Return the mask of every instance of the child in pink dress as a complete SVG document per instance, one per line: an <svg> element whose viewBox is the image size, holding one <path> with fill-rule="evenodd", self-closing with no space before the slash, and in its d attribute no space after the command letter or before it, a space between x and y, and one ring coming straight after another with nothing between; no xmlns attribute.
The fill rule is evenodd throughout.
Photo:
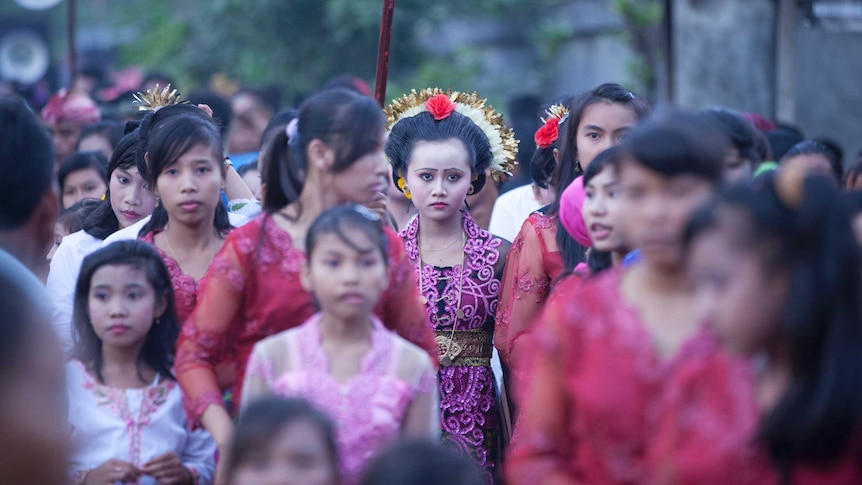
<svg viewBox="0 0 862 485"><path fill-rule="evenodd" d="M294 396L306 398L330 416L336 424L342 482L347 485L357 483L368 462L382 447L403 435L434 437L439 434L436 371L427 353L388 330L372 313L387 285L386 236L376 215L362 207L345 206L328 210L315 221L308 233L306 246L309 255L302 272L302 284L314 294L321 311L299 327L276 334L256 344L250 358L242 393L243 406L264 395Z"/></svg>

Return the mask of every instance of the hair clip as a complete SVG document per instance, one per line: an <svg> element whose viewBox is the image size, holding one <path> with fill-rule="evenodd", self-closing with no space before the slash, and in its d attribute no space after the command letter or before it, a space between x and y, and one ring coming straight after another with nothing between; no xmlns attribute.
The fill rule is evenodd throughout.
<svg viewBox="0 0 862 485"><path fill-rule="evenodd" d="M291 120L286 127L286 134L288 137L288 145L294 145L298 139L299 136L298 131L298 117Z"/></svg>

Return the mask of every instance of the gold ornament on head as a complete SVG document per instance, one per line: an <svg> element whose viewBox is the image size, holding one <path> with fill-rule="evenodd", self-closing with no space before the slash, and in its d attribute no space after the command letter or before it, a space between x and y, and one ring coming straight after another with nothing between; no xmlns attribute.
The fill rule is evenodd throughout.
<svg viewBox="0 0 862 485"><path fill-rule="evenodd" d="M542 123L546 123L548 119L553 118L559 119L561 124L567 117L569 113L569 111L567 107L562 104L555 104L548 108L545 112L547 116L546 118L541 118Z"/></svg>
<svg viewBox="0 0 862 485"><path fill-rule="evenodd" d="M157 83L155 88L147 90L145 93L138 92L133 95L135 101L132 103L138 105L138 111L152 111L154 112L163 107L178 104L188 103L188 101L180 101L181 94L175 89L171 90L171 86L169 83L164 89L160 90Z"/></svg>
<svg viewBox="0 0 862 485"><path fill-rule="evenodd" d="M392 101L384 110L387 121L387 130L391 131L392 127L400 120L415 116L428 110L425 104L429 99L441 94L445 94L456 107L455 111L471 119L483 132L490 142L493 158L490 168L492 178L498 183L507 180L512 174L517 164L516 157L518 149L518 142L515 138L513 130L504 124L502 115L487 104L487 98L481 98L477 92L469 94L456 91L444 91L439 88L427 88L417 92L414 88L410 93Z"/></svg>

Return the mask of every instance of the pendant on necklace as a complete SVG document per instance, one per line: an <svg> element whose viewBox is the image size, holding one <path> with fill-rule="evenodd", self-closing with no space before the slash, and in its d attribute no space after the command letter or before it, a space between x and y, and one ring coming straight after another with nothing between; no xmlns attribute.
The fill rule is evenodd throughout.
<svg viewBox="0 0 862 485"><path fill-rule="evenodd" d="M427 305L428 301L427 297L423 296L421 296L421 301L423 305Z"/></svg>
<svg viewBox="0 0 862 485"><path fill-rule="evenodd" d="M460 320L464 319L465 314L464 313L460 308L458 308L455 313L456 317Z"/></svg>

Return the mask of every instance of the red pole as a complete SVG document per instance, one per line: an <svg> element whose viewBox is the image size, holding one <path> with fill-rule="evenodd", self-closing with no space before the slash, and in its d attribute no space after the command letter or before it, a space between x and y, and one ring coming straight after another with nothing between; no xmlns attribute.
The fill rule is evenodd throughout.
<svg viewBox="0 0 862 485"><path fill-rule="evenodd" d="M70 78L69 83L70 88L74 86L77 78L77 58L75 41L76 33L76 0L67 0L67 24L68 46L68 57Z"/></svg>
<svg viewBox="0 0 862 485"><path fill-rule="evenodd" d="M377 61L375 84L375 98L381 106L385 106L386 98L386 90L389 62L395 0L384 0L383 7Z"/></svg>

